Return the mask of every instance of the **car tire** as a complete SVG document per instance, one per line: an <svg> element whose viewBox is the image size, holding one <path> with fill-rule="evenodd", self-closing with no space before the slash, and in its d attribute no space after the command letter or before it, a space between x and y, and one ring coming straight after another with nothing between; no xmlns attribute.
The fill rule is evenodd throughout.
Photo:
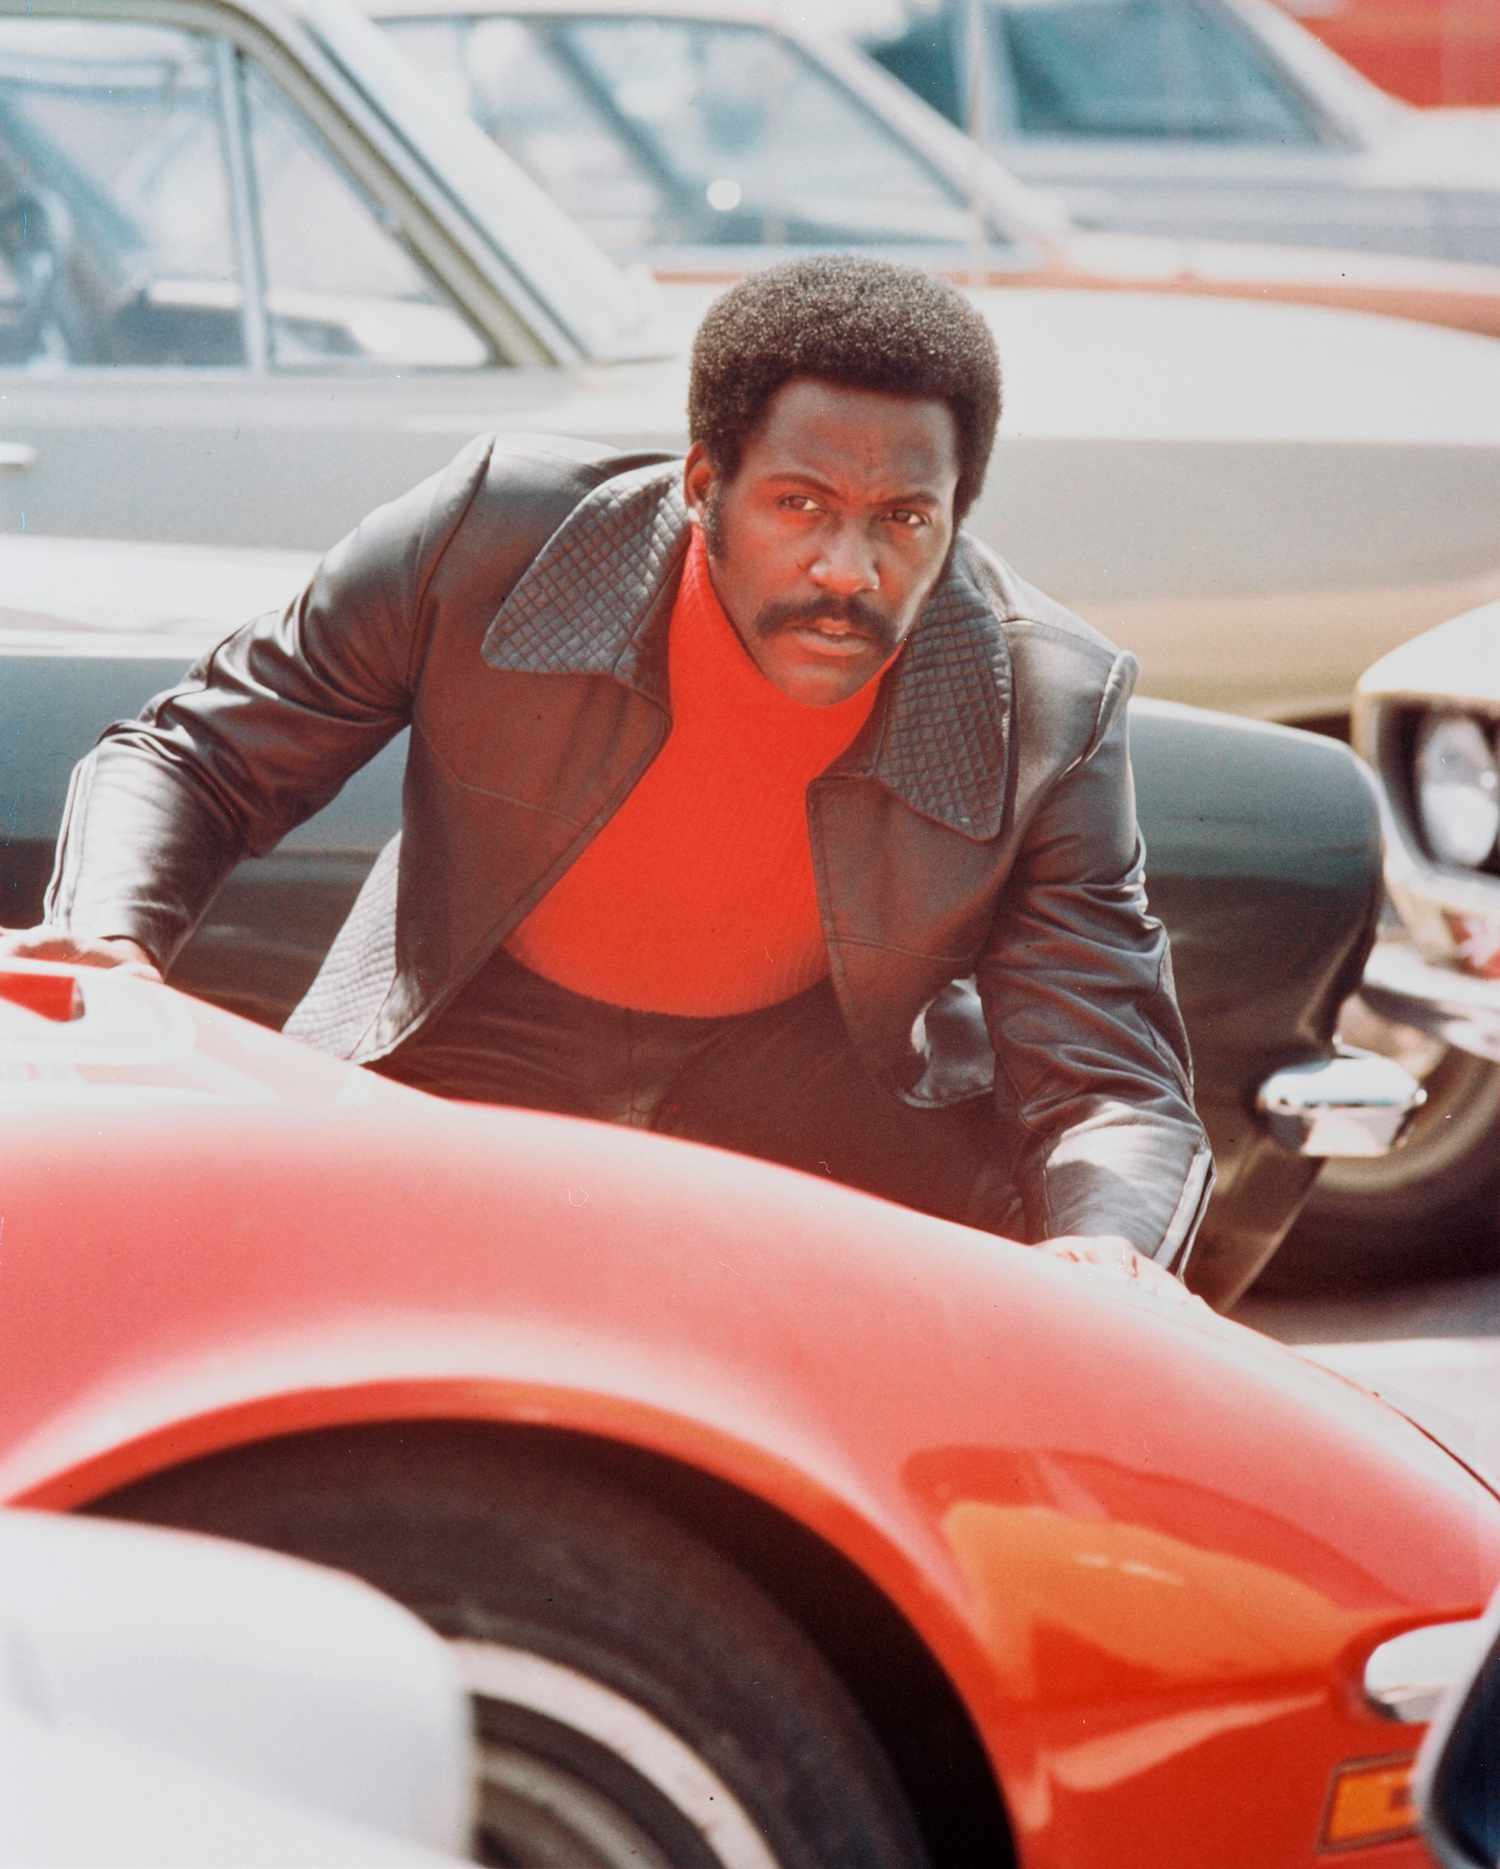
<svg viewBox="0 0 1500 1869"><path fill-rule="evenodd" d="M526 1869L923 1869L929 1860L902 1790L858 1708L813 1644L743 1572L704 1542L615 1483L532 1450L459 1449L457 1459L424 1459L420 1437L406 1453L358 1435L330 1449L324 1436L204 1462L138 1484L94 1510L239 1538L354 1572L409 1605L451 1641L474 1703L476 1739L476 1860Z"/></svg>
<svg viewBox="0 0 1500 1869"><path fill-rule="evenodd" d="M1386 1281L1487 1271L1500 1265L1500 1066L1449 1047L1423 1080L1428 1099L1412 1120L1407 1140L1383 1157L1329 1161L1323 1168L1306 1207L1258 1282L1257 1290L1284 1292L1375 1280Z"/></svg>

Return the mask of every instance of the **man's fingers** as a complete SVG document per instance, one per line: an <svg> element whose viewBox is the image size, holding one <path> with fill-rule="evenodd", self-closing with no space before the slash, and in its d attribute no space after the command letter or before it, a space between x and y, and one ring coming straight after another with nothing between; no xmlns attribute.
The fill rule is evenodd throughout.
<svg viewBox="0 0 1500 1869"><path fill-rule="evenodd" d="M88 937L42 926L34 929L0 931L0 959L23 959L58 962L101 968L122 967L137 976L161 983L162 974L146 950L138 943L126 937Z"/></svg>
<svg viewBox="0 0 1500 1869"><path fill-rule="evenodd" d="M1119 1236L1065 1235L1038 1242L1036 1249L1055 1259L1118 1273L1134 1281L1141 1290L1168 1296L1179 1302L1198 1302L1177 1277Z"/></svg>

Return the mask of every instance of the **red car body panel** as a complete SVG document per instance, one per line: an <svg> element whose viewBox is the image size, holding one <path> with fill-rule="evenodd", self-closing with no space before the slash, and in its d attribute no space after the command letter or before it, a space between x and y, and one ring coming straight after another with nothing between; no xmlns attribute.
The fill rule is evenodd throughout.
<svg viewBox="0 0 1500 1869"><path fill-rule="evenodd" d="M1346 1761L1411 1754L1421 1730L1377 1721L1358 1688L1372 1646L1414 1624L1478 1613L1500 1573L1500 1504L1418 1430L1363 1393L1207 1310L817 1181L692 1145L562 1118L448 1105L328 1060L166 989L103 973L83 979L84 1017L58 1022L0 999L0 1111L5 1133L0 1250L0 1498L68 1508L199 1454L320 1426L425 1419L552 1425L650 1449L734 1484L798 1521L865 1573L899 1610L952 1681L995 1767L1024 1864L1095 1861L1103 1838L1116 1868L1313 1862L1334 1772ZM1414 1841L1354 1854L1391 1865L1429 1860Z"/></svg>
<svg viewBox="0 0 1500 1869"><path fill-rule="evenodd" d="M1494 106L1500 103L1500 9L1493 0L1282 0L1282 4L1309 30L1385 90L1419 105Z"/></svg>

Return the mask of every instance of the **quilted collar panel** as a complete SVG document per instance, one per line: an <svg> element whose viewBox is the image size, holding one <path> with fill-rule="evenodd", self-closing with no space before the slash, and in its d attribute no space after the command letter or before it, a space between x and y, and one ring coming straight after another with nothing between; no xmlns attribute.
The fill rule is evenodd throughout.
<svg viewBox="0 0 1500 1869"><path fill-rule="evenodd" d="M680 466L650 465L612 480L585 496L524 572L487 629L481 654L495 668L531 673L601 674L612 677L664 707L667 703L666 632L690 523L680 487ZM850 749L829 770L829 776L873 777L917 812L979 841L995 837L1003 823L1013 674L1005 635L977 565L962 541L883 687L880 703Z"/></svg>

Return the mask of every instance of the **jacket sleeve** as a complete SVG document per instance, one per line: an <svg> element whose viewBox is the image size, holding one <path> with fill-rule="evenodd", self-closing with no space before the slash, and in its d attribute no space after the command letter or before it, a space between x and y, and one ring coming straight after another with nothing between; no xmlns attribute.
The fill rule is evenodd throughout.
<svg viewBox="0 0 1500 1869"><path fill-rule="evenodd" d="M130 936L168 967L232 869L246 855L261 855L330 800L346 779L407 724L422 654L423 588L485 475L489 443L473 442L447 468L373 514L331 551L285 610L249 622L191 668L178 685L150 701L137 719L111 725L73 775L44 912L46 922L84 934Z"/></svg>
<svg viewBox="0 0 1500 1869"><path fill-rule="evenodd" d="M1094 730L1085 749L1056 777L1038 802L979 967L978 979L995 1054L998 1114L1015 1139L1015 1173L1033 1238L1070 1233L1123 1234L1141 1251L1180 1272L1212 1186L1212 1162L1205 1134L1194 1111L1188 1042L1174 994L1166 930L1148 910L1128 748L1126 704L1136 676L1134 658L1119 654L1104 685Z"/></svg>

